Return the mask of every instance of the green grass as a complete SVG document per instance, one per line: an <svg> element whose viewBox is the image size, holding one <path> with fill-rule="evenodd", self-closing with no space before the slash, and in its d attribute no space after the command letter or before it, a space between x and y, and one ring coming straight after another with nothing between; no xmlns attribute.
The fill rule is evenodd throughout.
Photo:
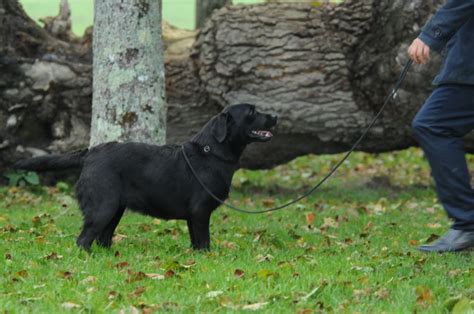
<svg viewBox="0 0 474 314"><path fill-rule="evenodd" d="M267 313L310 312L409 313L417 312L440 313L447 311L450 298L460 307L473 301L474 293L474 271L471 253L438 255L424 254L416 251L416 245L444 232L448 225L444 212L436 202L427 167L419 150L413 149L390 154L372 155L356 153L320 191L305 201L284 211L256 216L243 215L220 207L212 217L212 252L194 252L190 250L186 226L182 221L163 221L131 213L125 215L116 232L119 236L110 250L94 247L91 256L75 247L75 238L80 229L81 216L74 200L65 187L28 189L1 188L0 195L0 309L10 312L63 312L68 306L79 312L132 312L133 307L146 310L181 312L239 312L252 307ZM231 200L236 205L256 209L283 203L315 182L340 156L301 157L289 164L269 171L240 171L235 175ZM157 274L161 279L152 279L142 274Z"/></svg>
<svg viewBox="0 0 474 314"><path fill-rule="evenodd" d="M195 25L195 0L162 0L163 6L163 19L170 23L181 28L190 29L194 29ZM93 23L93 0L69 0L72 12L73 32L81 36L86 28ZM26 11L33 19L38 20L43 17L57 15L60 0L19 0L23 5ZM263 3L265 0L234 0L233 4L248 4ZM343 0L333 0L333 2L340 2Z"/></svg>
<svg viewBox="0 0 474 314"><path fill-rule="evenodd" d="M181 28L194 29L195 25L195 0L163 0L163 16L166 21ZM77 35L82 35L86 27L93 24L93 0L69 0L71 8L73 25L73 30ZM40 17L53 16L58 14L60 0L20 0L28 14L34 19L38 21ZM260 3L264 0L235 0L234 4L243 4Z"/></svg>

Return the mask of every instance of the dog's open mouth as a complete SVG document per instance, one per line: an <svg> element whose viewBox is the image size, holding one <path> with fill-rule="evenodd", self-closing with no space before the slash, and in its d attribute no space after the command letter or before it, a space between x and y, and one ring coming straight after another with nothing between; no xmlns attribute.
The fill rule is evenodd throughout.
<svg viewBox="0 0 474 314"><path fill-rule="evenodd" d="M252 136L257 138L261 140L270 140L273 136L272 132L271 132L267 130L252 130L251 133Z"/></svg>

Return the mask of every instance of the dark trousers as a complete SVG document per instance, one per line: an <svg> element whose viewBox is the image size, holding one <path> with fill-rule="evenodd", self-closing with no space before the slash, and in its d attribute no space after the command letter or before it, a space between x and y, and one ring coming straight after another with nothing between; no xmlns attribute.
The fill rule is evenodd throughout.
<svg viewBox="0 0 474 314"><path fill-rule="evenodd" d="M474 231L474 192L470 182L470 175L468 170L463 142L463 137L474 128L474 85L439 85L417 114L412 125L415 136L423 149L432 169L432 173L436 186L438 197L449 217L454 220L453 229Z"/></svg>

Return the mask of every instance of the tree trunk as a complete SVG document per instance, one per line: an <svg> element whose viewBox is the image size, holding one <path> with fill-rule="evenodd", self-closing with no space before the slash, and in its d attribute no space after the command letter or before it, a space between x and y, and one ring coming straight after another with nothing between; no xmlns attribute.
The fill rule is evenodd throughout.
<svg viewBox="0 0 474 314"><path fill-rule="evenodd" d="M242 166L252 168L266 168L281 164L299 155L343 152L349 148L378 109L407 60L406 49L430 15L443 0L430 1L392 0L351 0L338 6L326 5L316 7L310 4L270 4L250 6L229 6L214 13L194 41L192 33L183 33L176 37L164 34L166 49L167 143L178 143L190 137L213 115L230 103L253 102L261 109L279 114L279 124L272 142L250 146L243 157ZM32 23L12 0L5 0L0 10L2 25L0 49L4 57L0 72L0 166L4 167L16 159L46 150L56 152L87 146L87 128L90 117L91 91L90 52L87 40L62 41ZM431 65L412 68L398 95L359 148L365 152L379 152L405 148L415 144L410 131L411 120L432 88L431 81L440 65L440 58L436 55ZM474 142L471 137L467 142L469 148L474 148Z"/></svg>
<svg viewBox="0 0 474 314"><path fill-rule="evenodd" d="M95 1L95 9L93 43L93 88L92 117L90 145L94 146L100 143L114 141L135 141L156 144L164 144L166 136L166 112L165 99L163 46L161 36L161 1L151 0L127 0L122 2L108 1Z"/></svg>
<svg viewBox="0 0 474 314"><path fill-rule="evenodd" d="M204 25L207 19L210 17L214 10L219 9L227 5L228 5L232 4L232 0L196 0L196 28L202 28Z"/></svg>

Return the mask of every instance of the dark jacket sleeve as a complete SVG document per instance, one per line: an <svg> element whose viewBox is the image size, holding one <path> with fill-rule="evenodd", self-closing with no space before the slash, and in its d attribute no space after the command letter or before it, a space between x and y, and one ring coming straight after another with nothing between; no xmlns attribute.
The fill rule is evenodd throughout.
<svg viewBox="0 0 474 314"><path fill-rule="evenodd" d="M419 38L432 49L436 51L441 51L447 43L460 27L467 22L470 18L474 18L474 0L448 0L446 4L438 10L431 20L424 26L420 35Z"/></svg>

